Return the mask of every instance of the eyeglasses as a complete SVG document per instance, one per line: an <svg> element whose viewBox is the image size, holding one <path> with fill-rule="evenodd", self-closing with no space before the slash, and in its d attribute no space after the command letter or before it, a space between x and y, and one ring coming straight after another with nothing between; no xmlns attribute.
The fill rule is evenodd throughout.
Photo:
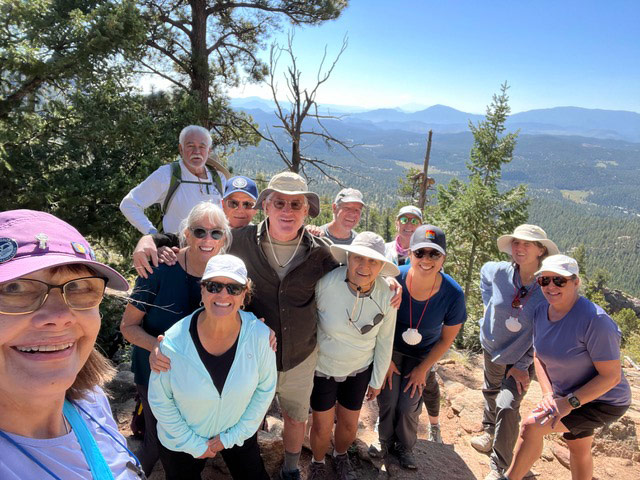
<svg viewBox="0 0 640 480"><path fill-rule="evenodd" d="M383 320L385 316L380 307L377 303L373 298L369 296L370 297L366 297L375 303L380 313L375 315L371 324L364 325L362 328L358 327L356 323L359 319L360 313L355 321L351 318L351 314L346 310L347 315L350 323L352 325L363 335L369 332Z"/></svg>
<svg viewBox="0 0 640 480"><path fill-rule="evenodd" d="M32 313L41 308L47 299L52 289L60 289L66 305L72 310L88 310L98 306L103 299L107 278L92 276L75 279L58 285L50 284L39 280L25 279L19 279L0 284L0 313L8 315L16 315Z"/></svg>
<svg viewBox="0 0 640 480"><path fill-rule="evenodd" d="M212 239L217 240L221 239L224 235L224 231L219 229L211 229L211 230L200 227L190 227L191 231L196 238L201 239L206 238L209 233Z"/></svg>
<svg viewBox="0 0 640 480"><path fill-rule="evenodd" d="M244 210L250 209L254 209L256 203L251 201L244 201L240 202L240 201L232 199L226 199L225 202L228 208L233 209L238 209L241 205Z"/></svg>
<svg viewBox="0 0 640 480"><path fill-rule="evenodd" d="M405 224L410 223L417 226L421 225L421 221L417 218L413 217L410 218L406 216L402 216L398 218L399 222L404 225Z"/></svg>
<svg viewBox="0 0 640 480"><path fill-rule="evenodd" d="M565 277L561 276L555 276L551 277L547 276L541 276L537 278L537 282L540 286L545 287L549 285L553 280L554 285L560 288L564 287L567 283L569 279Z"/></svg>
<svg viewBox="0 0 640 480"><path fill-rule="evenodd" d="M439 259L442 255L442 253L437 250L433 249L430 249L422 248L415 251L413 251L413 254L416 258L421 259L426 255L427 255L431 258L429 259L435 260Z"/></svg>
<svg viewBox="0 0 640 480"><path fill-rule="evenodd" d="M512 305L511 303L512 308L516 308L520 307L521 303L521 299L525 297L527 295L528 291L527 287L522 286L517 293L513 300L512 301Z"/></svg>
<svg viewBox="0 0 640 480"><path fill-rule="evenodd" d="M201 285L210 293L220 293L224 287L228 294L233 296L237 296L241 294L247 287L243 285L235 283L226 283L211 281L201 281Z"/></svg>
<svg viewBox="0 0 640 480"><path fill-rule="evenodd" d="M305 202L301 200L286 200L279 198L271 200L272 205L278 210L281 210L285 208L287 204L290 205L291 210L301 210L305 206Z"/></svg>

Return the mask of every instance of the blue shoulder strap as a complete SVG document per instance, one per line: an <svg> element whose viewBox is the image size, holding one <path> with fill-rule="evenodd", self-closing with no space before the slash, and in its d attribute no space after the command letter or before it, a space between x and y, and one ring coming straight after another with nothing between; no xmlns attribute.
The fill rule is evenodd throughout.
<svg viewBox="0 0 640 480"><path fill-rule="evenodd" d="M89 466L94 480L114 480L113 475L103 456L100 451L94 438L91 434L84 420L68 400L64 401L63 412L66 418L69 422L81 447L82 451Z"/></svg>

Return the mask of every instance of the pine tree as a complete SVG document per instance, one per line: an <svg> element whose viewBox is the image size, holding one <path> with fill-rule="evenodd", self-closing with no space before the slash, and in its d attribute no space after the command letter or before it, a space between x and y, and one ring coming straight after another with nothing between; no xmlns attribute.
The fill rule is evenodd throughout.
<svg viewBox="0 0 640 480"><path fill-rule="evenodd" d="M480 265L499 256L496 244L497 236L511 231L526 220L528 202L524 184L505 191L500 186L503 165L511 161L518 133L505 133L505 123L510 111L507 92L508 88L506 83L501 86L500 94L494 95L492 103L488 106L485 119L476 125L469 123L475 141L467 165L469 176L467 184L454 177L446 187L440 186L437 192L437 207L434 212L433 222L440 226L447 235L447 263L445 267L464 288L468 308L472 314L479 314L481 307L478 290L470 288L478 281Z"/></svg>

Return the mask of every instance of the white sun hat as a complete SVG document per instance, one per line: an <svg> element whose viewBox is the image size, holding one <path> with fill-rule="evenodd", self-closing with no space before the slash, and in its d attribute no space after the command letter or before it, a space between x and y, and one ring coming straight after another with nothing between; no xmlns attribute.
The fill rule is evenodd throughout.
<svg viewBox="0 0 640 480"><path fill-rule="evenodd" d="M239 258L233 255L227 254L220 254L211 258L207 263L202 279L204 281L216 277L222 277L229 278L243 285L246 285L248 280L248 276L246 267L243 261Z"/></svg>
<svg viewBox="0 0 640 480"><path fill-rule="evenodd" d="M516 239L533 242L539 242L547 248L549 255L554 255L559 253L559 250L555 243L547 238L546 232L541 228L539 226L527 224L523 224L515 228L514 233L500 236L497 241L497 246L500 251L511 255L512 253L511 245L513 240Z"/></svg>
<svg viewBox="0 0 640 480"><path fill-rule="evenodd" d="M396 276L400 273L398 267L386 258L384 254L385 250L385 243L382 237L373 232L360 232L354 239L350 245L332 245L330 248L332 254L337 261L344 265L347 265L347 255L349 252L377 260L383 261L383 267L379 275L384 276Z"/></svg>

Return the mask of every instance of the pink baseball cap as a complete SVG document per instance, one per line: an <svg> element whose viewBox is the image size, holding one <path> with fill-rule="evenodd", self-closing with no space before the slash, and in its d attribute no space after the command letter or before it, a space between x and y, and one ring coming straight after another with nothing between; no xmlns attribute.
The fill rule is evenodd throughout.
<svg viewBox="0 0 640 480"><path fill-rule="evenodd" d="M52 215L44 212L23 209L0 212L0 282L4 282L50 267L74 264L82 264L90 267L100 274L107 278L107 287L126 292L129 288L127 281L116 271L110 267L97 261L94 252L85 238L72 226Z"/></svg>

